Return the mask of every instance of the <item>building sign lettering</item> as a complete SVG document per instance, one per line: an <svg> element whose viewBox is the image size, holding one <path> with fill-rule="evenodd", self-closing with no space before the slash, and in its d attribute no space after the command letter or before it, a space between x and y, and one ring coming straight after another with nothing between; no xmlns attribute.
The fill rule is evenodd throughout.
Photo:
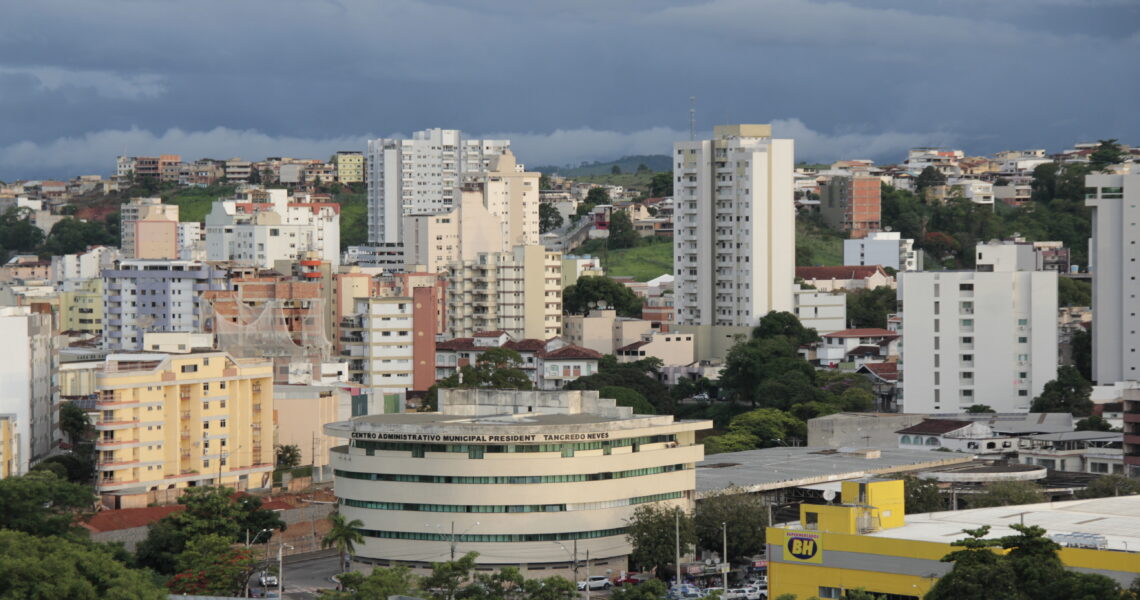
<svg viewBox="0 0 1140 600"><path fill-rule="evenodd" d="M793 562L822 563L821 535L817 533L787 531L785 545L785 558Z"/></svg>
<svg viewBox="0 0 1140 600"><path fill-rule="evenodd" d="M470 434L472 435L399 433L354 431L351 437L355 440L425 442L434 443L532 443L555 442L588 441L606 440L610 438L610 432L571 433L563 434Z"/></svg>

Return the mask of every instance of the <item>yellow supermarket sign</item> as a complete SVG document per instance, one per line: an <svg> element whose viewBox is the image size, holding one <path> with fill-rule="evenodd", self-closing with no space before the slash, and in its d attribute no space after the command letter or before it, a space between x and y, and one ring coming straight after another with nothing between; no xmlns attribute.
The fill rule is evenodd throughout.
<svg viewBox="0 0 1140 600"><path fill-rule="evenodd" d="M784 556L787 561L795 562L822 564L822 556L821 537L819 533L789 531L785 533Z"/></svg>

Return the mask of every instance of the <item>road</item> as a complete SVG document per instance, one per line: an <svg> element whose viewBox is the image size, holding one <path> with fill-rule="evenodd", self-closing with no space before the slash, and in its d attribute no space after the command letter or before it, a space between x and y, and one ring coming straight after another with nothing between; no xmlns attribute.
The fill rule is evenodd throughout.
<svg viewBox="0 0 1140 600"><path fill-rule="evenodd" d="M296 600L312 600L318 598L318 589L335 589L335 584L328 579L338 572L338 557L324 551L286 557L284 567L285 576L284 581L284 598ZM251 592L261 591L256 586L256 576L252 582Z"/></svg>

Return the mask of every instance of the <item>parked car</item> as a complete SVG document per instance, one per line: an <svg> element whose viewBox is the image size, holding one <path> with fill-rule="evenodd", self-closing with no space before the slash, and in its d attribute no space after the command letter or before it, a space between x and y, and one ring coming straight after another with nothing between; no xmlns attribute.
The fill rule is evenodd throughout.
<svg viewBox="0 0 1140 600"><path fill-rule="evenodd" d="M765 583L763 588L756 586L751 586L744 588L745 592L745 600L766 600L767 596L767 588Z"/></svg>
<svg viewBox="0 0 1140 600"><path fill-rule="evenodd" d="M638 585L652 579L652 575L640 573L628 573L623 577L619 576L613 580L613 584L617 586L628 585Z"/></svg>
<svg viewBox="0 0 1140 600"><path fill-rule="evenodd" d="M263 572L262 573L259 578L259 582L262 587L276 587L278 584L278 580L277 576Z"/></svg>
<svg viewBox="0 0 1140 600"><path fill-rule="evenodd" d="M613 585L606 576L590 576L587 580L579 581L577 585L578 590L603 590L610 589Z"/></svg>
<svg viewBox="0 0 1140 600"><path fill-rule="evenodd" d="M693 585L685 584L680 584L672 587L668 593L669 600L693 600L703 598L706 594L701 590Z"/></svg>
<svg viewBox="0 0 1140 600"><path fill-rule="evenodd" d="M725 589L721 587L709 587L704 589L704 594L706 597L715 595L722 600L725 600Z"/></svg>
<svg viewBox="0 0 1140 600"><path fill-rule="evenodd" d="M747 596L747 590L744 588L730 588L720 596L724 600L746 600Z"/></svg>

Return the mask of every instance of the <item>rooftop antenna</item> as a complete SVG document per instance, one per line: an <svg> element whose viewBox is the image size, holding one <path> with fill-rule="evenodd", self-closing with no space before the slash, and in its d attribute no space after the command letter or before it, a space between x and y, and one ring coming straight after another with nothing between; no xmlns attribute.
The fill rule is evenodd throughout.
<svg viewBox="0 0 1140 600"><path fill-rule="evenodd" d="M695 120L696 110L695 105L696 97L691 95L690 100L690 108L689 112L690 120L690 141L695 141Z"/></svg>

